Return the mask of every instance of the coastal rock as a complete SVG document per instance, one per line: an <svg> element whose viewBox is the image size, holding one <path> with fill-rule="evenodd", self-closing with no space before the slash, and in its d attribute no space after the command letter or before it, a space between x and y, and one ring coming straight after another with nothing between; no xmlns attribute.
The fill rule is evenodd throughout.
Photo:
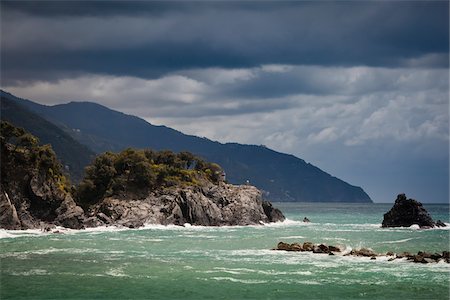
<svg viewBox="0 0 450 300"><path fill-rule="evenodd" d="M3 228L7 229L12 230L20 229L21 227L20 221L15 207L11 202L7 193L3 191L1 191L0 196L0 227Z"/></svg>
<svg viewBox="0 0 450 300"><path fill-rule="evenodd" d="M329 251L332 252L341 252L341 249L338 247L330 245L331 246L328 246Z"/></svg>
<svg viewBox="0 0 450 300"><path fill-rule="evenodd" d="M75 229L80 229L85 228L83 224L85 219L84 211L81 207L76 205L76 204L70 195L66 195L60 206L55 210L57 216L54 221L54 224L64 227Z"/></svg>
<svg viewBox="0 0 450 300"><path fill-rule="evenodd" d="M398 254L397 253L396 258L402 259L400 258L406 258L404 257L408 258L413 256L412 255L410 252L403 252Z"/></svg>
<svg viewBox="0 0 450 300"><path fill-rule="evenodd" d="M305 242L303 245L299 243L293 243L291 244L283 242L279 242L276 249L274 250L295 251L311 251L314 253L322 253L334 255L333 251L334 252L338 252L342 251L337 247L333 246L328 246L324 244L321 244L317 245L310 242Z"/></svg>
<svg viewBox="0 0 450 300"><path fill-rule="evenodd" d="M313 251L314 247L314 244L310 242L305 242L303 245L303 249L306 251Z"/></svg>
<svg viewBox="0 0 450 300"><path fill-rule="evenodd" d="M414 224L416 224L421 228L431 228L437 226L439 227L446 226L442 221L435 222L430 215L419 201L412 199L407 199L406 194L399 194L396 200L394 205L391 210L384 214L384 218L382 223L382 227L409 227Z"/></svg>
<svg viewBox="0 0 450 300"><path fill-rule="evenodd" d="M362 249L353 250L348 254L347 255L359 256L370 257L374 257L378 255L373 251L373 250L365 248L360 248Z"/></svg>
<svg viewBox="0 0 450 300"><path fill-rule="evenodd" d="M2 129L0 142L1 158L0 228L19 230L20 229L40 229L51 228L57 225L78 229L83 227L84 215L83 209L76 204L69 193L70 187L61 170L61 166L50 146L46 145L40 146L36 138L19 128L15 128L12 124L2 121Z"/></svg>
<svg viewBox="0 0 450 300"><path fill-rule="evenodd" d="M269 222L275 222L284 221L285 219L284 215L282 213L279 209L273 207L271 203L268 201L264 201L266 200L262 201L262 204L264 212L268 218L269 220Z"/></svg>
<svg viewBox="0 0 450 300"><path fill-rule="evenodd" d="M288 244L289 243L279 242L277 246L276 250L293 251L303 251L302 245L298 243Z"/></svg>
<svg viewBox="0 0 450 300"><path fill-rule="evenodd" d="M101 222L110 225L119 225L134 228L149 224L159 224L166 225L170 224L181 225L188 223L192 225L214 226L233 225L253 225L285 220L283 214L268 202L262 200L261 193L257 188L247 185L237 186L223 183L219 185L212 184L200 187L174 187L153 192L143 199L136 199L113 197L107 197L91 208L90 218L98 218L98 222L89 219L87 226Z"/></svg>
<svg viewBox="0 0 450 300"><path fill-rule="evenodd" d="M0 196L0 209L1 213L0 222L0 227L7 229L42 229L56 225L74 229L79 229L83 228L84 216L84 212L82 208L77 205L70 195L59 189L55 183L39 175L35 175L29 180L24 180L6 185L2 189ZM14 195L11 200L9 194Z"/></svg>
<svg viewBox="0 0 450 300"><path fill-rule="evenodd" d="M314 245L313 248L313 253L329 253L329 247L323 244L319 244L321 245Z"/></svg>

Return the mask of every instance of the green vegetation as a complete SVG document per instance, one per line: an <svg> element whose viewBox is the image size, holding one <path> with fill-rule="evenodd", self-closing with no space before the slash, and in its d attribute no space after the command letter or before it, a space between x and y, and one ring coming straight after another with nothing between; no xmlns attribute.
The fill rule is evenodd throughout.
<svg viewBox="0 0 450 300"><path fill-rule="evenodd" d="M39 176L46 181L53 181L61 191L70 192L70 184L66 177L63 175L61 165L50 145L39 145L39 140L22 128L17 127L6 121L1 121L1 132L0 136L1 152L1 175L2 186L7 184L11 181L21 181L34 176Z"/></svg>
<svg viewBox="0 0 450 300"><path fill-rule="evenodd" d="M206 181L216 184L222 180L223 176L222 168L217 164L206 162L199 158L188 152L183 152L176 154L170 151L163 151L157 152L150 150L138 150L129 148L119 153L115 153L107 152L100 155L85 169L86 175L78 187L76 195L77 202L82 206L87 207L98 202L98 201L107 196L123 196L127 197L131 194L138 197L147 195L149 191L173 186L200 185Z"/></svg>

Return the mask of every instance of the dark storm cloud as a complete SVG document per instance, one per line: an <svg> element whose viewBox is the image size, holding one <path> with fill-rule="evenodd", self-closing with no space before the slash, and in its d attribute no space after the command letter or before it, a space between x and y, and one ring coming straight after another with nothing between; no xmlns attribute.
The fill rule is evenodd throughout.
<svg viewBox="0 0 450 300"><path fill-rule="evenodd" d="M8 2L2 1L2 77L4 83L31 80L53 80L82 73L92 73L136 76L146 78L157 78L167 73L184 69L210 67L237 68L271 64L351 66L355 65L382 66L448 67L448 2L395 2L391 3L375 2L281 2L149 2L89 1Z"/></svg>

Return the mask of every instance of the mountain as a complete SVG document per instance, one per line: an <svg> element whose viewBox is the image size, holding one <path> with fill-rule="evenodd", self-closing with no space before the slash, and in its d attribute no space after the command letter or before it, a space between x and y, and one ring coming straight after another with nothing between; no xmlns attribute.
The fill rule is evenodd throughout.
<svg viewBox="0 0 450 300"><path fill-rule="evenodd" d="M142 148L151 148L156 150L189 151L206 159L218 163L226 171L227 181L236 184L241 184L248 181L265 192L265 196L273 201L343 202L371 202L370 197L359 187L353 186L292 155L280 153L262 146L228 143L224 144L195 136L187 135L165 126L155 126L140 118L112 110L99 104L88 102L72 102L65 104L50 106L41 105L28 100L20 99L2 91L2 97L6 97L36 113L55 124L78 141L98 153L106 151L120 151L127 147Z"/></svg>
<svg viewBox="0 0 450 300"><path fill-rule="evenodd" d="M60 128L29 109L21 105L10 96L2 92L0 100L1 119L12 123L16 126L21 127L25 129L35 136L39 138L41 144L51 144L53 149L62 163L65 169L70 175L73 182L77 182L82 179L84 172L84 167L91 162L96 154L86 146L81 144Z"/></svg>

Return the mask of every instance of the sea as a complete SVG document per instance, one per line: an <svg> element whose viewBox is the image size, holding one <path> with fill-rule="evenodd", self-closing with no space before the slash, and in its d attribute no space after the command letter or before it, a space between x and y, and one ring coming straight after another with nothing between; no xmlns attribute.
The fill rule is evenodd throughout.
<svg viewBox="0 0 450 300"><path fill-rule="evenodd" d="M419 264L400 259L388 262L388 257L382 256L374 260L364 257L277 251L272 250L280 241L292 243L308 241L341 247L345 252L363 247L372 249L378 253L407 251L416 253L420 251L435 252L449 251L449 227L424 230L414 225L408 228L381 228L383 214L391 208L391 204L273 203L288 217L285 222L256 226L230 226L220 227L147 225L139 229L107 227L84 230L57 229L61 233L44 233L37 230L15 231L0 230L0 256L1 262L0 299L368 299L449 299L450 263ZM449 204L423 204L433 218L449 223ZM305 216L311 223L302 222Z"/></svg>

